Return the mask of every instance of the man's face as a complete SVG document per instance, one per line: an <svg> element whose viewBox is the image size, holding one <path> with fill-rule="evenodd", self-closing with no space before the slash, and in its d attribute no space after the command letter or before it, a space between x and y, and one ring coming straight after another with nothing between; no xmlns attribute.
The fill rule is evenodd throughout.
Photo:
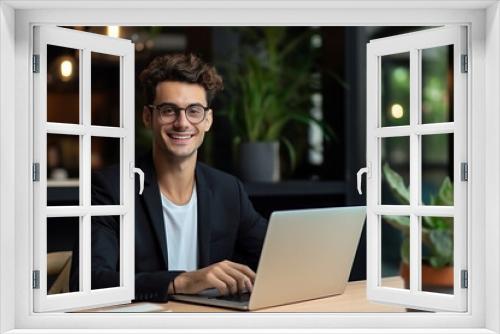
<svg viewBox="0 0 500 334"><path fill-rule="evenodd" d="M197 150L201 145L203 141L205 132L209 130L212 123L212 110L207 110L205 119L197 124L190 123L186 117L185 110L181 110L176 120L172 122L166 122L161 119L158 110L153 111L146 106L143 111L143 121L146 127L151 128L153 132L153 144L154 148L170 157L174 159L183 159L188 158L196 154ZM206 107L207 103L205 90L201 85L171 81L165 81L157 84L154 105L159 105L163 103L173 104L183 109L192 104L200 104Z"/></svg>

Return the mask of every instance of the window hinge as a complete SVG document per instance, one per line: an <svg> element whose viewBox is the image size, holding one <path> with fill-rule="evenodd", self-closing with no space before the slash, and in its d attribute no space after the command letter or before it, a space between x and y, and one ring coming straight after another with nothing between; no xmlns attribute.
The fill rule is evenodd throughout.
<svg viewBox="0 0 500 334"><path fill-rule="evenodd" d="M40 71L40 56L35 54L34 56L33 54L33 73L39 73Z"/></svg>
<svg viewBox="0 0 500 334"><path fill-rule="evenodd" d="M461 181L468 181L468 163L464 162L462 162L461 165Z"/></svg>
<svg viewBox="0 0 500 334"><path fill-rule="evenodd" d="M32 172L32 177L33 181L37 182L40 181L40 164L38 163L33 163Z"/></svg>
<svg viewBox="0 0 500 334"><path fill-rule="evenodd" d="M461 64L462 62L461 71L463 73L468 73L468 56L466 55L461 55Z"/></svg>
<svg viewBox="0 0 500 334"><path fill-rule="evenodd" d="M468 288L468 271L466 270L462 270L461 273L461 288L466 289Z"/></svg>
<svg viewBox="0 0 500 334"><path fill-rule="evenodd" d="M34 270L32 279L33 283L32 285L33 289L40 289L40 271L38 270Z"/></svg>

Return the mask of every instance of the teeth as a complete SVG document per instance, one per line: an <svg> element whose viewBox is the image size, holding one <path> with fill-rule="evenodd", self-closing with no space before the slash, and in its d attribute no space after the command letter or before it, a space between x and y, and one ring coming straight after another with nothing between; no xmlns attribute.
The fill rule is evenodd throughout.
<svg viewBox="0 0 500 334"><path fill-rule="evenodd" d="M192 136L188 135L184 136L176 135L171 134L170 136L175 139L188 139Z"/></svg>

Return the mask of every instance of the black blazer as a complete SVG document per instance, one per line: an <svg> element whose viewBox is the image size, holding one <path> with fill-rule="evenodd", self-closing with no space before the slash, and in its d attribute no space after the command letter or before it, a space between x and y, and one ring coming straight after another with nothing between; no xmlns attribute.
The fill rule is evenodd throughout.
<svg viewBox="0 0 500 334"><path fill-rule="evenodd" d="M202 163L197 163L195 172L197 196L198 260L198 269L226 259L243 263L256 270L268 222L255 211L240 181L235 177L212 168ZM136 177L135 216L135 301L168 301L167 291L170 281L182 272L168 270L167 245L160 194L151 153L136 162L136 166L142 169L145 174L144 191L139 195L138 177ZM119 286L119 217L92 217L92 248L91 283L92 289ZM92 205L115 205L119 203L119 179L118 165L92 175ZM70 278L71 291L78 291L78 249L74 249L74 253Z"/></svg>

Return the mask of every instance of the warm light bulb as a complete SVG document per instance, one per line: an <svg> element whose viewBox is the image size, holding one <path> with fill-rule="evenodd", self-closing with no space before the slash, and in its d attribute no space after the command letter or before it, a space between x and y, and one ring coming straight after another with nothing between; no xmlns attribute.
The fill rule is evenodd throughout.
<svg viewBox="0 0 500 334"><path fill-rule="evenodd" d="M70 60L65 60L61 62L60 67L60 72L63 79L69 79L72 75L73 70L72 68L73 66Z"/></svg>
<svg viewBox="0 0 500 334"><path fill-rule="evenodd" d="M398 119L402 118L404 114L404 110L402 106L399 104L393 104L391 108L391 114L394 118Z"/></svg>
<svg viewBox="0 0 500 334"><path fill-rule="evenodd" d="M107 26L107 35L111 37L118 38L120 34L120 26Z"/></svg>

